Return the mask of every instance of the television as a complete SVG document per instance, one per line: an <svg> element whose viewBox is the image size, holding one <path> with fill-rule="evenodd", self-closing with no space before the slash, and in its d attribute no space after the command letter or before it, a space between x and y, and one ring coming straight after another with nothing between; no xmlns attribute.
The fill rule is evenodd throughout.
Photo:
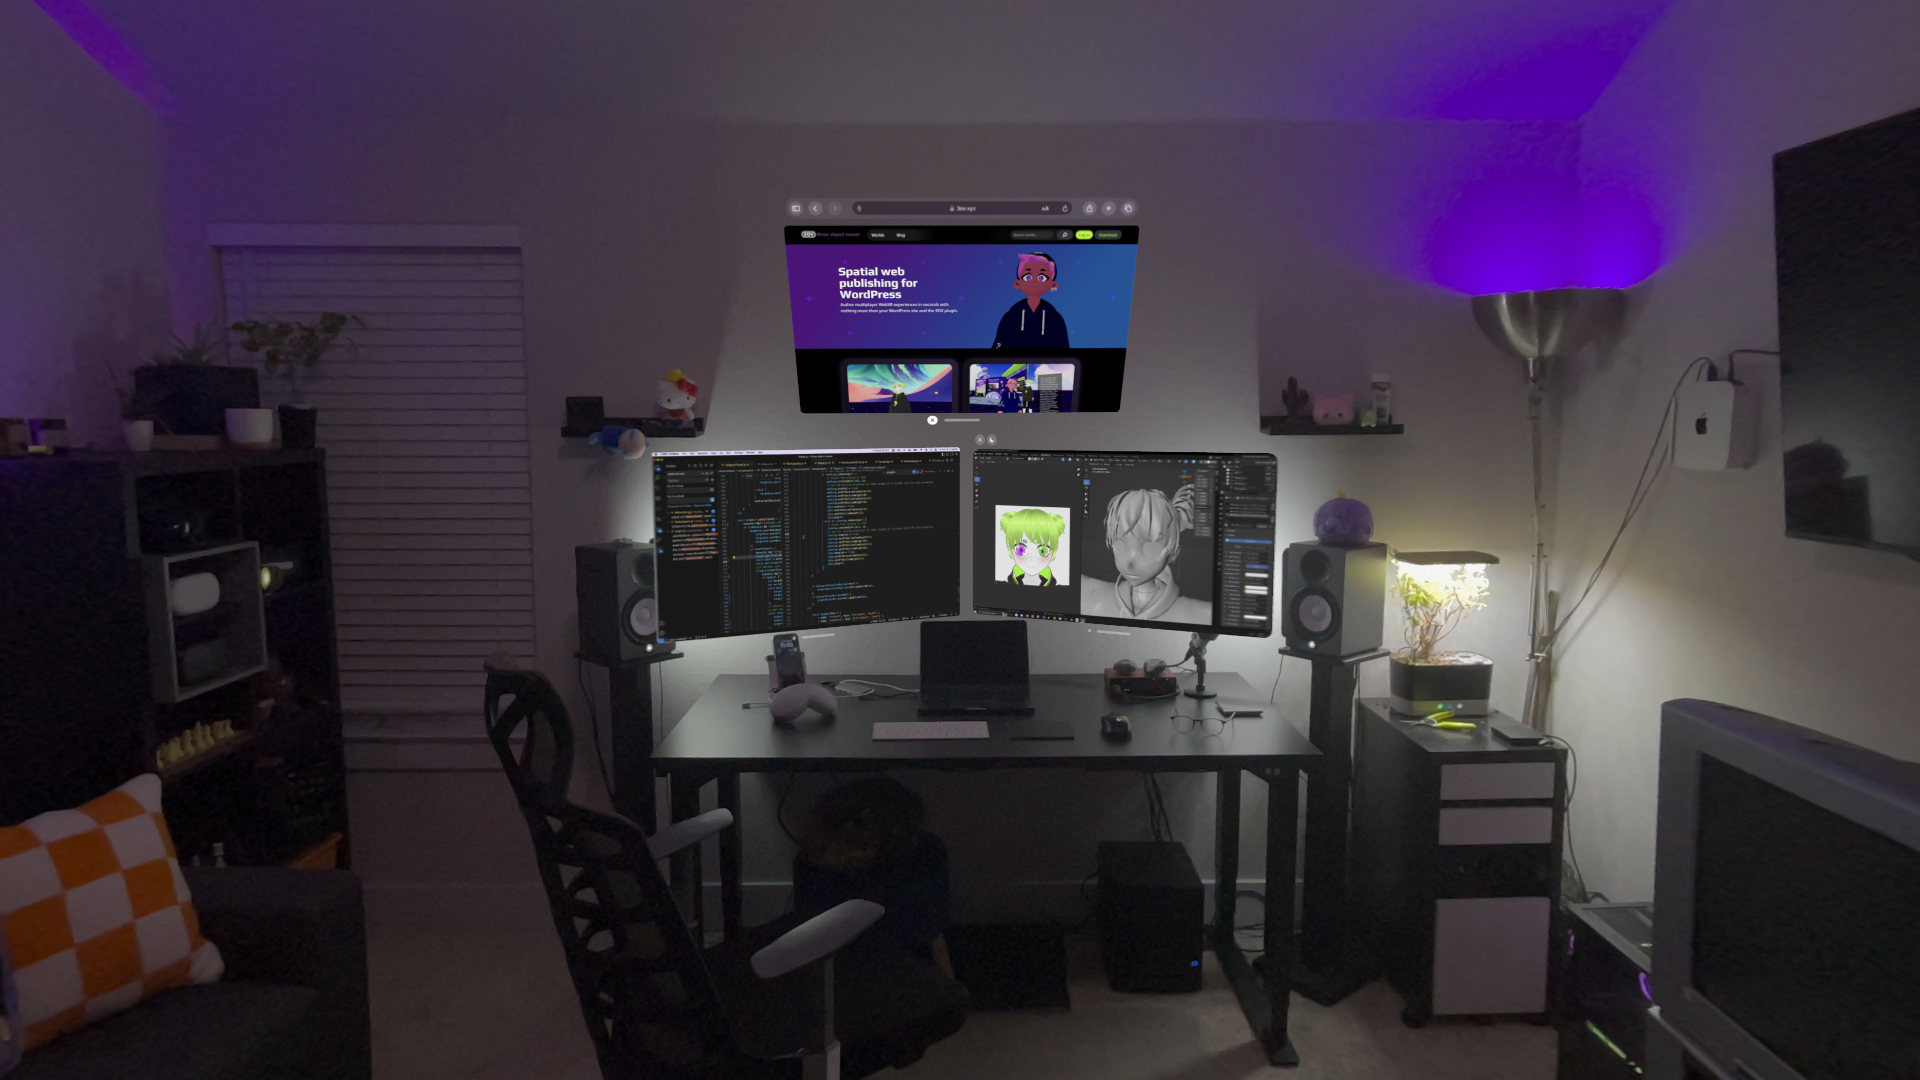
<svg viewBox="0 0 1920 1080"><path fill-rule="evenodd" d="M976 450L972 458L973 609L981 614L1266 637L1272 624L1277 464L1272 454Z"/></svg>
<svg viewBox="0 0 1920 1080"><path fill-rule="evenodd" d="M1708 1074L1744 1080L1909 1080L1920 1073L1920 764L1900 761L1768 716L1703 701L1678 699L1663 705L1659 768L1652 983L1658 1021ZM1679 1078L1678 1061L1668 1061L1652 1075Z"/></svg>
<svg viewBox="0 0 1920 1080"><path fill-rule="evenodd" d="M1110 412L1119 409L1131 318L1138 229L1132 225L988 226L978 225L877 226L822 223L784 228L799 400L803 412ZM915 397L912 388L937 370L947 372L940 395ZM884 409L875 389L886 392Z"/></svg>
<svg viewBox="0 0 1920 1080"><path fill-rule="evenodd" d="M1920 109L1782 152L1774 160L1783 465L1786 531L1793 537L1889 550L1920 559Z"/></svg>
<svg viewBox="0 0 1920 1080"><path fill-rule="evenodd" d="M658 632L661 641L782 632L957 615L959 611L960 469L958 447L861 449L664 451L653 454Z"/></svg>

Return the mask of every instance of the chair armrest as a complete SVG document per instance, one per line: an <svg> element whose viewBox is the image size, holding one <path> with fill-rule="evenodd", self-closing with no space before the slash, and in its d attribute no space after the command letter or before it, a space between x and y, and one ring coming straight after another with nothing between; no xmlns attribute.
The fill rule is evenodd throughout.
<svg viewBox="0 0 1920 1080"><path fill-rule="evenodd" d="M751 965L755 973L763 979L774 979L831 956L855 940L885 914L885 908L871 901L854 899L842 903L792 929L752 955Z"/></svg>
<svg viewBox="0 0 1920 1080"><path fill-rule="evenodd" d="M723 808L707 812L686 820L663 827L647 840L649 849L654 860L664 859L730 826L734 819L731 811Z"/></svg>

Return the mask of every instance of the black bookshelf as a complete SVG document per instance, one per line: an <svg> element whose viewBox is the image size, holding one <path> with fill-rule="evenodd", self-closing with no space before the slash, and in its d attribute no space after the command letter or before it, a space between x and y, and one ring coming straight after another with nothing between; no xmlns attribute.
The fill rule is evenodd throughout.
<svg viewBox="0 0 1920 1080"><path fill-rule="evenodd" d="M162 774L169 825L183 859L206 855L220 842L230 863L313 864L315 851L348 852L339 680L324 454L318 450L74 454L0 461L0 646L0 825L91 798L144 771ZM166 573L198 568L194 553L237 549L260 564L291 564L293 571L265 595L238 592L261 588L258 569L224 574L221 605L203 616L176 616L166 607ZM264 636L265 656L284 674L277 680L261 669L261 657L242 649L180 700L162 700L172 658L162 652L175 637L208 636L204 623L244 617L258 620L226 635L237 642ZM163 760L162 746L182 732L227 721L237 734L188 756Z"/></svg>

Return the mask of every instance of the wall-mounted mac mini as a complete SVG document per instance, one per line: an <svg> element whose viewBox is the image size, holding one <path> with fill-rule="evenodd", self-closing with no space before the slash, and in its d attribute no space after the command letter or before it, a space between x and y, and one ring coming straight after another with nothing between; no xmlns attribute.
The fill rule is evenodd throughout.
<svg viewBox="0 0 1920 1080"><path fill-rule="evenodd" d="M1685 382L1677 396L1673 445L1674 463L1680 467L1699 470L1745 469L1755 461L1757 446L1757 395L1750 386L1727 380Z"/></svg>

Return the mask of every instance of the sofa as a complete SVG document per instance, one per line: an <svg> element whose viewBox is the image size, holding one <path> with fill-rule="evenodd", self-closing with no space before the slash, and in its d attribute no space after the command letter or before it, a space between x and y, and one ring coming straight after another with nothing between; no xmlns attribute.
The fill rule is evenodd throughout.
<svg viewBox="0 0 1920 1080"><path fill-rule="evenodd" d="M26 1056L6 1080L252 1080L367 1080L371 1072L364 905L358 879L349 872L256 867L183 867L205 936L220 948L226 967L221 981L165 991L134 1007L58 1039Z"/></svg>

